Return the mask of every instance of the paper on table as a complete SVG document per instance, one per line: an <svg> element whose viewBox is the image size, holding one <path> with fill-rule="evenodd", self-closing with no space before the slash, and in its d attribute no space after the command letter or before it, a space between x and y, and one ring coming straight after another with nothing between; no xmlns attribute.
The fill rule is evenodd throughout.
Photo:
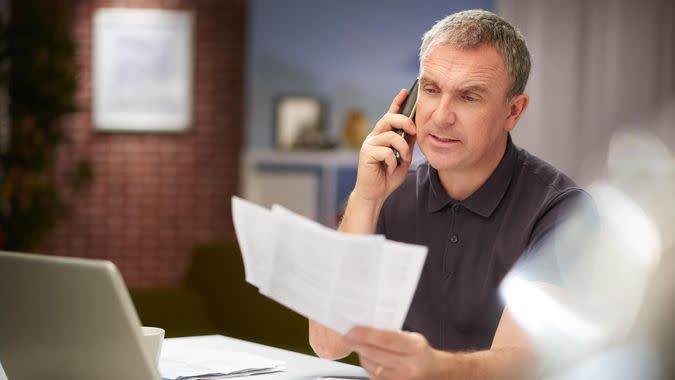
<svg viewBox="0 0 675 380"><path fill-rule="evenodd" d="M284 362L246 353L234 351L228 348L228 342L220 335L205 336L164 339L159 365L160 373L163 379L217 379L238 376L284 371Z"/></svg>
<svg viewBox="0 0 675 380"><path fill-rule="evenodd" d="M341 333L345 333L355 326L367 326L393 330L400 329L412 299L426 255L427 247L386 241L382 236L349 234L329 229L275 204L271 211L233 196L233 216L246 268L247 277L256 281L248 281L259 288L260 292L304 316L317 321ZM265 236L260 236L260 230L265 231ZM257 231L255 235L248 232Z"/></svg>

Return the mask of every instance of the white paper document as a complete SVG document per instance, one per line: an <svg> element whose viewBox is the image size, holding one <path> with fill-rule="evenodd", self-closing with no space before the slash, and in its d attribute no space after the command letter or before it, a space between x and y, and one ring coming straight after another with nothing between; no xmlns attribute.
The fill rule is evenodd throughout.
<svg viewBox="0 0 675 380"><path fill-rule="evenodd" d="M365 326L400 331L416 288L427 253L427 247L389 241L382 236L349 234L330 229L277 205L270 210L237 197L232 197L232 209L234 224L245 267L246 280L258 288L261 293L306 317L317 321L343 334L356 326Z"/></svg>
<svg viewBox="0 0 675 380"><path fill-rule="evenodd" d="M159 368L162 379L181 380L210 379L218 379L266 373L277 372L284 370L284 362L242 352L234 351L228 348L228 342L220 334L210 336L202 336L165 339L162 346Z"/></svg>

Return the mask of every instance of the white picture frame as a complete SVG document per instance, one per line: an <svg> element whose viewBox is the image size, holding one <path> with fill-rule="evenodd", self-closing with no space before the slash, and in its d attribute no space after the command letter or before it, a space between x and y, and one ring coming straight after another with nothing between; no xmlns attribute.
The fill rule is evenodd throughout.
<svg viewBox="0 0 675 380"><path fill-rule="evenodd" d="M93 72L92 95L93 123L97 131L108 132L182 132L188 129L192 121L192 91L194 15L188 11L140 9L101 8L96 11L93 22Z"/></svg>
<svg viewBox="0 0 675 380"><path fill-rule="evenodd" d="M308 134L315 134L324 133L323 128L323 105L320 99L315 96L301 95L285 95L277 98L275 103L274 118L275 116L274 133L275 145L277 149L286 150L298 149L298 145L303 143L303 139L307 140ZM303 148L308 148L308 146L303 146Z"/></svg>

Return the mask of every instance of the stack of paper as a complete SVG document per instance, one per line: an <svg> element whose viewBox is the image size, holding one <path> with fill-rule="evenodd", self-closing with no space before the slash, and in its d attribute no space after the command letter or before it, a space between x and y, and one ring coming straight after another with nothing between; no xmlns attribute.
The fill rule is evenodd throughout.
<svg viewBox="0 0 675 380"><path fill-rule="evenodd" d="M176 338L164 339L159 366L161 377L169 380L217 379L283 371L285 362L269 359L256 355L233 351L228 347L228 343L223 336L216 335L206 336Z"/></svg>
<svg viewBox="0 0 675 380"><path fill-rule="evenodd" d="M355 326L365 326L393 330L401 328L412 300L427 252L427 247L388 241L383 236L347 234L327 228L277 205L270 210L233 196L232 207L234 223L244 263L246 280L258 288L261 293L306 317L317 321L341 333L345 333Z"/></svg>

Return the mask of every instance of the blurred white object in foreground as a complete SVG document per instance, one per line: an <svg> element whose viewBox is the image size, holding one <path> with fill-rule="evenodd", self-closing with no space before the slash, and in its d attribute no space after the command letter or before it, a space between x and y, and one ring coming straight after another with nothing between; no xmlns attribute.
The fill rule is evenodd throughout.
<svg viewBox="0 0 675 380"><path fill-rule="evenodd" d="M561 227L542 245L527 253L501 284L501 293L512 314L532 340L542 362L542 377L555 380L606 379L664 379L671 353L664 355L669 349L655 338L661 331L673 332L672 318L657 318L673 311L660 307L667 294L672 294L672 281L655 289L654 281L669 275L659 272L660 261L669 262L672 249L675 206L675 162L664 144L650 136L623 132L611 141L608 157L608 182L591 186L588 190L594 199L597 212L582 208L577 216ZM660 321L660 325L651 326L649 321Z"/></svg>

